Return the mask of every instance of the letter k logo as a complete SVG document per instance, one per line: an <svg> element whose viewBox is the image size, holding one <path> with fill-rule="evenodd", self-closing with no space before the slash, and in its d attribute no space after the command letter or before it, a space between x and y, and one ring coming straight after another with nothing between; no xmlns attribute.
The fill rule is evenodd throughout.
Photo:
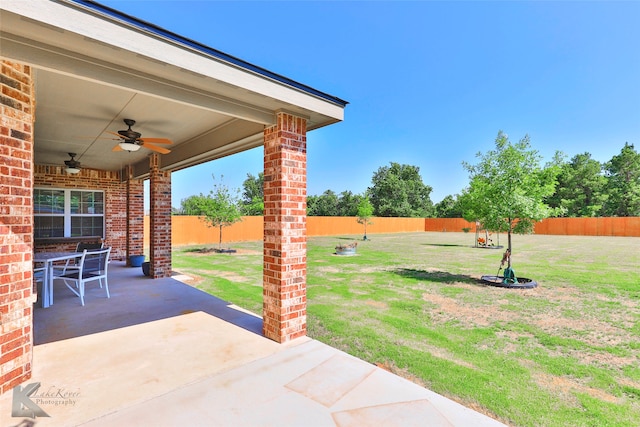
<svg viewBox="0 0 640 427"><path fill-rule="evenodd" d="M28 417L32 418L41 417L49 417L49 415L45 412L29 398L33 394L38 390L41 384L38 382L36 383L31 383L23 388L19 385L13 389L12 414L12 417Z"/></svg>

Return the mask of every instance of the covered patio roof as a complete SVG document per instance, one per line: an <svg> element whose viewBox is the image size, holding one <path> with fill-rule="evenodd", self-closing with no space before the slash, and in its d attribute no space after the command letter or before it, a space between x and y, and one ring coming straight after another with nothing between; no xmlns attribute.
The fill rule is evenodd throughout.
<svg viewBox="0 0 640 427"><path fill-rule="evenodd" d="M343 120L345 101L168 31L94 2L79 0L35 1L5 0L0 8L1 34L1 55L33 66L37 103L35 107L34 160L36 164L62 166L69 152L77 153L76 159L86 168L117 171L128 165L133 167L134 178L145 178L149 172L148 150L143 148L136 152L112 152L118 138L110 133L126 129L123 119L136 119L134 130L146 137L171 139L174 144L166 147L172 152L162 155L161 170L174 171L263 145L263 128L275 124L275 113L285 111L308 120L307 129L312 130Z"/></svg>

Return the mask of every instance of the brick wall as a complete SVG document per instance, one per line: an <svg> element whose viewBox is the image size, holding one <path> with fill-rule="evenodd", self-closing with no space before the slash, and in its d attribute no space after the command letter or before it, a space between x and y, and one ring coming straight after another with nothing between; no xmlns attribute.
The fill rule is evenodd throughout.
<svg viewBox="0 0 640 427"><path fill-rule="evenodd" d="M285 342L306 335L306 151L306 120L286 113L277 113L276 125L264 130L264 206L263 309L263 335L278 342Z"/></svg>
<svg viewBox="0 0 640 427"><path fill-rule="evenodd" d="M33 222L32 187L33 131L34 116L33 81L30 67L6 61L1 61L0 84L0 256L0 395L31 378L32 350L32 306L33 302L32 285Z"/></svg>
<svg viewBox="0 0 640 427"><path fill-rule="evenodd" d="M127 246L126 235L128 222L127 209L127 182L121 182L121 177L119 172L83 168L78 174L66 174L64 166L56 166L36 165L34 169L34 187L72 188L94 190L103 190L105 194L105 230L104 247L112 247L111 258L121 260L125 259ZM36 242L36 250L40 251L65 250L75 250L76 242L46 243ZM142 208L139 215L142 215Z"/></svg>
<svg viewBox="0 0 640 427"><path fill-rule="evenodd" d="M126 173L128 177L127 184L127 198L128 202L127 209L127 246L126 250L128 255L142 255L144 251L144 189L142 180L134 180L132 177L132 168L127 166ZM131 265L129 259L127 259L127 265Z"/></svg>
<svg viewBox="0 0 640 427"><path fill-rule="evenodd" d="M171 173L169 172L160 170L160 156L154 153L150 157L150 263L150 273L152 278L157 278L170 277L172 268L171 259Z"/></svg>

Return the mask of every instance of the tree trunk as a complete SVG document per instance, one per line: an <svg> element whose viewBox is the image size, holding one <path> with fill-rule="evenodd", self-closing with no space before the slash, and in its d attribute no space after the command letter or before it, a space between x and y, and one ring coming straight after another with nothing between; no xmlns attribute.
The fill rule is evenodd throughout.
<svg viewBox="0 0 640 427"><path fill-rule="evenodd" d="M512 246L512 221L513 220L509 219L508 236L508 249L509 253L508 264L508 268L511 268L511 264Z"/></svg>
<svg viewBox="0 0 640 427"><path fill-rule="evenodd" d="M220 225L219 228L220 226L219 239L219 248L221 251L222 247L222 227L224 226Z"/></svg>

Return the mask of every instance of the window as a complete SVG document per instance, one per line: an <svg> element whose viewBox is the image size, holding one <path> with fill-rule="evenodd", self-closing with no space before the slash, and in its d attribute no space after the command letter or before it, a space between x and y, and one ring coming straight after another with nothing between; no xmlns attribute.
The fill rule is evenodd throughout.
<svg viewBox="0 0 640 427"><path fill-rule="evenodd" d="M61 237L99 236L104 238L104 191L57 189L35 189L34 191L34 238Z"/></svg>

